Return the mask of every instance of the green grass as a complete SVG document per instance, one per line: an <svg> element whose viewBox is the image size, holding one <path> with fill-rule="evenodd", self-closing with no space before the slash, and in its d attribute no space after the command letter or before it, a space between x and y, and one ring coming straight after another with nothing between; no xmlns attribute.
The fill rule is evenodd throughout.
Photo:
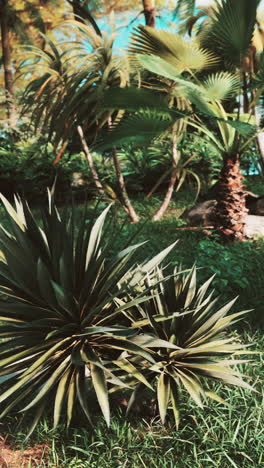
<svg viewBox="0 0 264 468"><path fill-rule="evenodd" d="M227 407L217 403L207 403L202 411L189 400L183 398L182 411L182 421L178 431L174 428L173 419L169 418L165 427L162 426L154 408L152 413L145 405L142 396L142 406L135 411L127 421L124 417L124 410L117 403L113 403L113 416L110 429L108 430L96 407L94 416L97 422L93 433L80 415L76 415L73 427L67 434L62 426L55 433L50 429L52 425L48 415L43 419L27 445L42 444L47 443L50 448L47 458L40 460L38 464L25 465L26 468L36 467L59 468L115 468L119 467L134 468L211 468L215 467L228 468L259 467L264 466L263 448L264 444L263 383L264 374L263 355L253 355L253 361L243 366L243 372L250 377L249 381L260 393L254 393L233 387L222 387L221 396L231 405ZM112 252L119 249L134 235L133 243L149 240L139 251L136 260L140 261L157 253L179 238L179 241L168 260L172 265L181 264L188 269L195 261L200 268L199 274L202 281L213 273L218 273L213 283L217 293L221 293L224 301L239 294L237 308L242 309L255 308L239 328L242 341L251 344L253 348L263 352L264 338L260 328L263 323L263 285L264 279L263 262L264 244L262 240L221 247L214 239L208 239L203 232L175 230L184 223L176 217L192 202L192 196L183 192L171 206L169 214L160 223L151 223L149 219L158 202L156 198L147 203L139 198L135 204L142 217L140 225L130 225L126 223L111 245ZM20 420L20 416L16 415L5 419L0 424L0 432L2 436L8 435L13 444L23 449L28 420ZM119 227L125 218L122 212L118 219Z"/></svg>
<svg viewBox="0 0 264 468"><path fill-rule="evenodd" d="M115 468L119 467L136 468L140 467L167 468L225 468L262 467L264 462L263 448L264 444L263 380L264 374L263 357L258 355L254 357L254 364L248 363L245 367L245 372L250 378L249 380L260 393L255 393L232 387L222 387L221 396L231 405L227 407L217 403L205 405L204 409L197 408L191 401L184 400L182 407L182 422L177 432L170 418L165 427L161 425L158 416L151 416L143 405L126 421L122 410L115 408L110 430L107 428L102 418L98 416L97 424L93 433L77 416L75 420L75 427L66 434L63 426L54 433L49 429L51 425L47 418L42 421L29 445L48 443L51 449L45 462L41 461L35 466L53 468ZM21 426L18 429L12 417L5 422L9 434L14 434L14 442L21 446L25 433L25 427ZM254 333L252 330L244 333L243 340L255 342L254 347L263 350L264 340L262 333Z"/></svg>

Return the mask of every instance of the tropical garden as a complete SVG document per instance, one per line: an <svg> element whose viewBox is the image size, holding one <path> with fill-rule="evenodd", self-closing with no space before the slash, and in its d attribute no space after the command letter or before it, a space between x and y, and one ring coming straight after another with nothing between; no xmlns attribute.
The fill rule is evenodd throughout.
<svg viewBox="0 0 264 468"><path fill-rule="evenodd" d="M263 463L263 371L264 136L263 113L264 77L264 6L260 0L166 0L44 0L0 0L1 53L0 73L0 466L66 468L110 467L201 468L260 467Z"/></svg>

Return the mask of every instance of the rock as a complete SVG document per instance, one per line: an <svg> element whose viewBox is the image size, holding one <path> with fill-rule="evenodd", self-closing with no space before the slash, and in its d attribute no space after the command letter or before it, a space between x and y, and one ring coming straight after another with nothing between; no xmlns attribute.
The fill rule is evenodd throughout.
<svg viewBox="0 0 264 468"><path fill-rule="evenodd" d="M195 205L187 210L186 209L180 217L184 219L191 225L201 225L208 226L213 223L214 215L214 209L216 205L216 200L208 200ZM254 215L258 217L264 216L264 196L259 196L247 191L246 205L249 211L249 216Z"/></svg>
<svg viewBox="0 0 264 468"><path fill-rule="evenodd" d="M248 215L246 220L246 224L245 229L247 237L251 238L253 237L264 236L264 216Z"/></svg>
<svg viewBox="0 0 264 468"><path fill-rule="evenodd" d="M247 206L249 210L250 214L255 215L264 216L264 197L262 196L248 200L250 201L247 200Z"/></svg>
<svg viewBox="0 0 264 468"><path fill-rule="evenodd" d="M216 205L216 200L209 200L209 201L198 204L190 209L185 211L180 217L187 220L190 225L202 225L207 226L213 224L214 209ZM259 215L255 215L249 214L246 218L245 232L247 237L250 238L264 236L264 216ZM264 206L264 199L263 201L263 208ZM241 227L239 224L239 228ZM232 233L232 231L229 232Z"/></svg>
<svg viewBox="0 0 264 468"><path fill-rule="evenodd" d="M216 205L216 200L209 200L198 204L194 206L188 210L185 210L183 214L182 213L181 218L186 219L189 224L192 225L202 225L207 226L212 224L214 213L214 209Z"/></svg>
<svg viewBox="0 0 264 468"><path fill-rule="evenodd" d="M246 191L246 206L248 209L250 214L264 216L264 196L260 196L249 191ZM216 182L209 190L206 195L207 198L214 199L217 197L218 189L218 182Z"/></svg>

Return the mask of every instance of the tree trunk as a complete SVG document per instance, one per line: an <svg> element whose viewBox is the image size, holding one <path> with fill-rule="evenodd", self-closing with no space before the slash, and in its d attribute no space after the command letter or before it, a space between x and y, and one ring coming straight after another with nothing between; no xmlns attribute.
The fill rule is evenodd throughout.
<svg viewBox="0 0 264 468"><path fill-rule="evenodd" d="M256 137L257 146L259 151L260 157L260 163L262 171L263 174L264 172L264 132L262 131L258 133ZM256 105L254 107L254 113L256 121L256 124L260 129L261 125L261 118L260 114Z"/></svg>
<svg viewBox="0 0 264 468"><path fill-rule="evenodd" d="M119 186L121 198L121 202L132 223L136 223L140 220L134 209L130 201L126 188L125 183L117 153L116 149L114 147L112 150L113 159Z"/></svg>
<svg viewBox="0 0 264 468"><path fill-rule="evenodd" d="M216 232L219 234L222 241L227 242L238 240L242 241L246 238L245 233L245 224L248 211L246 207L246 196L243 184L243 177L240 168L240 158L238 154L233 157L229 156L224 157L223 167L218 181L217 202L215 213L215 222Z"/></svg>
<svg viewBox="0 0 264 468"><path fill-rule="evenodd" d="M1 35L2 51L4 74L4 79L6 95L7 109L7 113L8 123L10 127L14 127L16 121L14 100L13 79L12 67L11 62L11 52L10 45L9 32L8 27L7 0L0 0L0 17Z"/></svg>
<svg viewBox="0 0 264 468"><path fill-rule="evenodd" d="M163 201L160 207L153 217L153 221L159 221L163 216L168 207L171 200L175 185L177 178L177 167L179 159L179 154L178 156L176 137L174 137L173 140L172 153L173 151L172 160L172 170L169 185Z"/></svg>
<svg viewBox="0 0 264 468"><path fill-rule="evenodd" d="M105 194L104 188L101 182L95 166L93 160L92 155L89 150L87 143L84 136L82 127L78 124L77 129L83 149L91 172L93 181L98 191L101 195Z"/></svg>
<svg viewBox="0 0 264 468"><path fill-rule="evenodd" d="M151 27L155 27L156 25L156 17L155 0L142 0L143 2L144 13L146 25Z"/></svg>
<svg viewBox="0 0 264 468"><path fill-rule="evenodd" d="M241 73L243 74L243 111L245 113L249 113L250 109L250 104L248 94L248 90L249 84L247 78L247 73L245 72Z"/></svg>

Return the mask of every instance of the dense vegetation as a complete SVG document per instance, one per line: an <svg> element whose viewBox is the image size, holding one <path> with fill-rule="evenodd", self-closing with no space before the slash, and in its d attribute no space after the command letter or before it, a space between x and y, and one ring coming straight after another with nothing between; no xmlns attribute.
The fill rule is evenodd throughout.
<svg viewBox="0 0 264 468"><path fill-rule="evenodd" d="M1 110L0 137L0 389L0 466L67 468L110 467L259 467L263 459L263 238L245 238L245 224L247 220L246 190L264 197L263 172L264 150L261 113L264 87L264 58L260 0L234 0L212 1L213 7L199 10L194 0L163 1L145 0L135 2L59 0L52 21L53 1L0 0L0 16L2 59L0 63ZM189 226L181 214L196 203L215 197L216 202L212 226ZM137 23L125 50L119 51L118 27L125 12ZM158 12L170 12L175 22L171 31L156 29ZM116 31L102 21L114 10Z"/></svg>

